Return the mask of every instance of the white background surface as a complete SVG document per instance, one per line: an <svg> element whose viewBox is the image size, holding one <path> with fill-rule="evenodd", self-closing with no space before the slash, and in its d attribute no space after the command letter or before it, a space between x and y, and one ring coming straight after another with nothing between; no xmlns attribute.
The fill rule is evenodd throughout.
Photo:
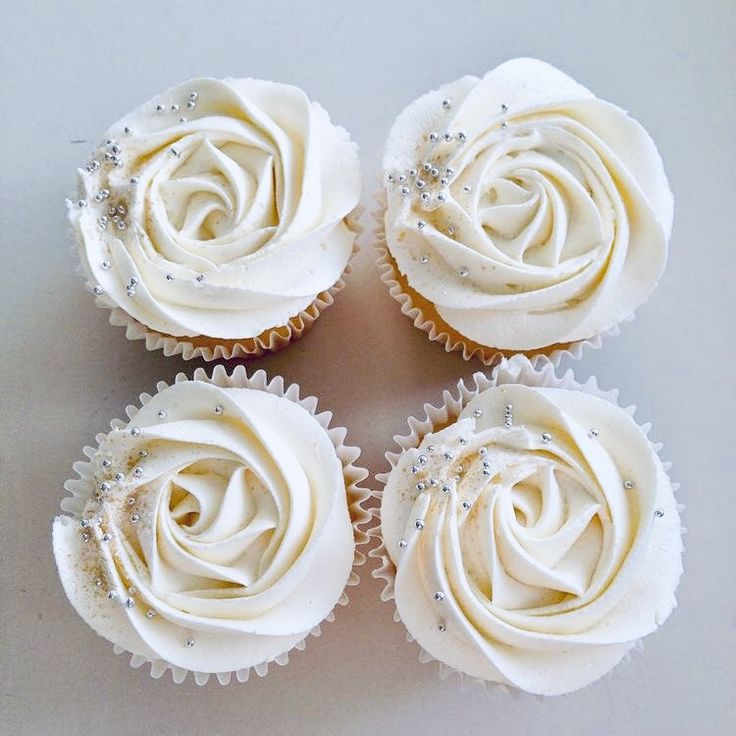
<svg viewBox="0 0 736 736"><path fill-rule="evenodd" d="M142 2L1 2L0 235L2 250L2 526L1 731L5 733L352 734L724 734L736 725L736 576L734 572L734 310L734 48L736 5L726 2L414 2ZM670 261L663 281L636 321L573 367L580 378L596 374L604 386L620 386L624 403L638 403L640 421L651 420L682 487L687 550L678 610L632 662L579 694L544 700L440 682L434 665L421 665L366 569L351 605L285 667L241 685L178 686L133 669L75 615L58 584L49 543L50 524L79 451L141 392L199 365L146 352L141 343L130 343L83 291L70 250L64 204L76 168L111 121L166 87L196 75L251 76L296 83L321 103L360 143L367 188L372 187L387 129L402 106L429 89L466 73L480 73L515 55L534 55L557 65L601 96L625 107L646 126L660 147L677 201ZM345 425L372 473L384 469L383 453L410 413L479 366L447 354L411 326L379 282L371 247L363 247L346 290L307 337L280 354L256 361L258 367L300 383Z"/></svg>

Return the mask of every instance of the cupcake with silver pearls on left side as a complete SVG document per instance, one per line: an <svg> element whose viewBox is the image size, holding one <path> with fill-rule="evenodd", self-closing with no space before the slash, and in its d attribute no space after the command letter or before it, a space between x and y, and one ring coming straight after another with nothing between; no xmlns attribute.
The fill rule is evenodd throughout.
<svg viewBox="0 0 736 736"><path fill-rule="evenodd" d="M172 386L161 383L155 396L141 395L141 408L128 407L129 421L112 421L112 431L96 436L97 446L83 449L88 460L73 465L79 477L64 484L71 495L62 502L64 512L53 523L53 549L64 592L80 616L97 633L114 644L116 653L130 652L132 667L149 663L154 678L170 670L176 683L192 672L198 685L215 675L223 685L233 678L244 682L252 671L265 676L270 663L287 664L291 649L303 649L308 635L319 635L322 622L332 620L334 607L348 603L345 587L359 582L354 567L365 561L357 547L368 539L360 527L370 516L361 507L370 494L359 486L368 473L354 464L361 452L344 444L345 429L329 427L331 413L318 413L316 398L300 398L298 385L285 386L281 377L269 382L261 370L249 378L241 365L230 376L218 365L210 377L199 368L191 381L181 373Z"/></svg>
<svg viewBox="0 0 736 736"><path fill-rule="evenodd" d="M126 326L129 339L144 339L148 349L206 359L252 357L283 348L308 330L344 284L359 227L357 209L361 186L358 152L347 131L331 123L327 112L297 87L260 79L192 79L159 95L113 123L86 164L78 170L78 194L66 204L79 245L82 271L98 305L111 309L110 322Z"/></svg>
<svg viewBox="0 0 736 736"><path fill-rule="evenodd" d="M665 268L673 214L673 200L658 149L642 126L618 107L599 98L562 72L539 60L520 58L507 61L481 77L466 76L431 91L409 104L395 121L387 138L383 161L384 190L379 197L377 236L380 242L382 278L413 324L450 351L461 351L466 360L474 357L489 365L520 351L531 358L542 354L557 362L566 354L579 357L585 345L599 346L604 333L615 333L651 295Z"/></svg>

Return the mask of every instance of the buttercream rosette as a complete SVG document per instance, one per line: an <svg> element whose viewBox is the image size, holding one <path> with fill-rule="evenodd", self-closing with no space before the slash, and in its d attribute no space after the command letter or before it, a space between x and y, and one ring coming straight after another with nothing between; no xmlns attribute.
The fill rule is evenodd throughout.
<svg viewBox="0 0 736 736"><path fill-rule="evenodd" d="M360 171L357 148L344 129L332 124L326 111L293 86L258 79L192 79L159 95L112 125L86 165L78 170L79 194L67 203L69 216L79 243L82 271L99 305L111 309L111 323L126 326L129 339L145 339L147 348L207 359L254 356L284 347L305 332L342 287L358 231Z"/></svg>
<svg viewBox="0 0 736 736"><path fill-rule="evenodd" d="M659 153L643 127L615 105L602 100L558 70L539 60L514 58L481 77L467 76L418 98L399 115L388 136L383 161L383 191L378 202L380 265L383 279L416 326L450 350L461 350L466 360L475 355L488 365L517 351L557 359L568 352L577 357L584 343L600 344L601 335L617 329L652 293L665 267L673 213L673 200Z"/></svg>
<svg viewBox="0 0 736 736"><path fill-rule="evenodd" d="M600 391L594 378L580 385L570 372L558 379L550 362L535 367L522 355L501 363L490 378L477 372L470 387L460 380L456 394L444 391L442 406L425 405L426 418L409 420L410 434L396 437L400 452L387 452L391 472L377 478L385 485L380 497L380 523L370 531L378 543L369 555L381 561L373 575L384 580L383 600L395 600L396 616L421 647L423 661L439 660L441 676L452 672L541 695L566 694L590 684L614 668L641 639L658 628L676 606L675 593L682 571L682 532L674 490L655 446L647 438L649 425L639 426L633 419L634 408L620 409L616 391Z"/></svg>
<svg viewBox="0 0 736 736"><path fill-rule="evenodd" d="M97 435L97 447L83 449L88 460L74 464L79 477L64 484L71 495L62 501L63 514L53 524L53 548L63 588L76 611L97 633L114 643L116 653L130 652L133 667L150 662L152 676L159 677L169 669L178 683L191 671L197 684L204 684L213 673L221 683L247 680L251 669L263 677L270 663L287 664L290 649L303 649L308 635L319 635L322 622L333 620L335 606L349 603L345 588L359 582L354 567L365 561L357 547L368 539L360 527L370 516L361 506L370 494L359 485L368 473L354 464L361 452L344 444L346 430L330 427L331 412L317 413L317 398L301 398L298 385L285 386L280 376L269 382L261 370L249 378L241 365L229 376L221 365L209 376L199 368L191 381L181 373L171 387L161 382L155 396L141 395L141 407L128 406L129 421L113 421L111 433Z"/></svg>

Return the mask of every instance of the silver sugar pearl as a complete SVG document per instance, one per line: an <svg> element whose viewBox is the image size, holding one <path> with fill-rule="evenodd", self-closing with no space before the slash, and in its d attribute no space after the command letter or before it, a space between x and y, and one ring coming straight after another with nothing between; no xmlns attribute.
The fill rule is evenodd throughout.
<svg viewBox="0 0 736 736"><path fill-rule="evenodd" d="M469 510L471 508L471 504L469 501L465 500L462 502L462 506L465 510Z"/></svg>
<svg viewBox="0 0 736 736"><path fill-rule="evenodd" d="M437 133L435 132L430 132L428 136L428 139L432 142L434 142L438 141L439 137Z"/></svg>
<svg viewBox="0 0 736 736"><path fill-rule="evenodd" d="M444 623L440 623L438 626L438 631L442 633L446 632L447 628L445 624Z"/></svg>
<svg viewBox="0 0 736 736"><path fill-rule="evenodd" d="M422 229L426 226L426 222L422 220L419 220L417 223L417 227L418 229ZM425 194L421 195L424 196L424 195Z"/></svg>
<svg viewBox="0 0 736 736"><path fill-rule="evenodd" d="M197 275L195 279L198 283L202 283L203 282L205 278L204 274L201 274L201 273Z"/></svg>
<svg viewBox="0 0 736 736"><path fill-rule="evenodd" d="M101 588L103 584L103 580L99 577L97 577L96 579L95 577L94 583L95 587L100 588Z"/></svg>
<svg viewBox="0 0 736 736"><path fill-rule="evenodd" d="M483 414L483 410L481 409L477 409L473 410L472 415L475 418L480 418Z"/></svg>
<svg viewBox="0 0 736 736"><path fill-rule="evenodd" d="M458 275L462 278L466 278L469 274L468 268L462 267L458 270Z"/></svg>
<svg viewBox="0 0 736 736"><path fill-rule="evenodd" d="M591 428L588 434L590 438L595 438L599 436L599 430L595 428Z"/></svg>
<svg viewBox="0 0 736 736"><path fill-rule="evenodd" d="M219 405L216 405L213 410L216 415L222 415L224 411L223 407Z"/></svg>
<svg viewBox="0 0 736 736"><path fill-rule="evenodd" d="M142 430L138 427L132 427L130 431L130 433L133 437L137 437L141 436Z"/></svg>
<svg viewBox="0 0 736 736"><path fill-rule="evenodd" d="M100 265L103 270L109 270L111 267L111 262L107 260L103 260Z"/></svg>
<svg viewBox="0 0 736 736"><path fill-rule="evenodd" d="M173 274L169 273L167 273L166 276L166 280L169 281L173 281L174 279L174 278Z"/></svg>
<svg viewBox="0 0 736 736"><path fill-rule="evenodd" d="M398 177L398 181L401 182L405 182L407 177L406 176L405 174L400 174Z"/></svg>
<svg viewBox="0 0 736 736"><path fill-rule="evenodd" d="M387 181L390 183L395 183L396 179L395 175L393 173L389 173L387 176Z"/></svg>
<svg viewBox="0 0 736 736"><path fill-rule="evenodd" d="M187 638L185 642L185 646L189 648L194 647L196 642L194 638L190 637L188 638Z"/></svg>
<svg viewBox="0 0 736 736"><path fill-rule="evenodd" d="M464 185L463 187L463 191L466 193L470 193L472 190L471 186L467 185Z"/></svg>
<svg viewBox="0 0 736 736"><path fill-rule="evenodd" d="M156 109L157 112L163 112L164 110L165 109L163 104L157 104L155 109Z"/></svg>
<svg viewBox="0 0 736 736"><path fill-rule="evenodd" d="M461 131L459 132L458 132L456 137L458 141L463 142L467 139L467 136L465 132Z"/></svg>
<svg viewBox="0 0 736 736"><path fill-rule="evenodd" d="M162 420L166 418L166 411L162 409L157 412L157 417Z"/></svg>
<svg viewBox="0 0 736 736"><path fill-rule="evenodd" d="M663 509L658 507L655 511L654 513L655 517L660 518L664 517L664 513L665 513Z"/></svg>
<svg viewBox="0 0 736 736"><path fill-rule="evenodd" d="M153 619L156 615L156 613L154 609L148 609L145 614L148 619Z"/></svg>
<svg viewBox="0 0 736 736"><path fill-rule="evenodd" d="M434 600L438 602L444 600L444 593L441 591L437 591L434 595Z"/></svg>
<svg viewBox="0 0 736 736"><path fill-rule="evenodd" d="M412 467L411 465L411 472L412 474L416 474L419 473L420 469L417 465L413 465Z"/></svg>
<svg viewBox="0 0 736 736"><path fill-rule="evenodd" d="M131 523L135 524L139 522L141 518L139 514L135 513L130 516L130 519Z"/></svg>
<svg viewBox="0 0 736 736"><path fill-rule="evenodd" d="M443 193L441 192L436 195L436 197L437 201L441 202L445 202L446 200L446 195Z"/></svg>
<svg viewBox="0 0 736 736"><path fill-rule="evenodd" d="M445 110L449 110L450 109L452 105L452 101L447 98L442 100L442 106Z"/></svg>
<svg viewBox="0 0 736 736"><path fill-rule="evenodd" d="M147 456L148 455L148 451L144 449L141 449L138 454L142 458Z"/></svg>
<svg viewBox="0 0 736 736"><path fill-rule="evenodd" d="M482 475L485 477L489 477L491 476L491 472L488 468L484 468L482 472Z"/></svg>
<svg viewBox="0 0 736 736"><path fill-rule="evenodd" d="M132 472L133 472L134 477L139 478L143 475L143 470L139 467L135 467Z"/></svg>
<svg viewBox="0 0 736 736"><path fill-rule="evenodd" d="M124 133L126 134L130 134L132 133L132 129L128 126L125 126L124 129Z"/></svg>
<svg viewBox="0 0 736 736"><path fill-rule="evenodd" d="M85 519L82 519L80 522L80 526L83 528L85 528L89 527L89 520Z"/></svg>
<svg viewBox="0 0 736 736"><path fill-rule="evenodd" d="M131 496L127 497L126 502L129 506L131 506L135 505L136 501L136 497L134 496Z"/></svg>
<svg viewBox="0 0 736 736"><path fill-rule="evenodd" d="M117 593L115 590L111 590L107 592L107 598L111 600L113 600L117 598Z"/></svg>
<svg viewBox="0 0 736 736"><path fill-rule="evenodd" d="M405 539L401 539L398 543L399 548L404 549L407 547L407 542Z"/></svg>
<svg viewBox="0 0 736 736"><path fill-rule="evenodd" d="M429 462L427 456L422 454L418 456L417 460L420 465L425 465Z"/></svg>
<svg viewBox="0 0 736 736"><path fill-rule="evenodd" d="M124 479L124 474L121 472L117 472L114 477L115 481L120 482L122 482Z"/></svg>
<svg viewBox="0 0 736 736"><path fill-rule="evenodd" d="M89 540L89 535L86 531L81 534L81 538L82 542L87 543Z"/></svg>
<svg viewBox="0 0 736 736"><path fill-rule="evenodd" d="M448 484L443 484L441 488L441 489L443 493L447 494L451 493L452 489L452 487Z"/></svg>
<svg viewBox="0 0 736 736"><path fill-rule="evenodd" d="M623 484L623 485L626 490L630 490L634 488L635 486L634 482L630 480L625 480Z"/></svg>
<svg viewBox="0 0 736 736"><path fill-rule="evenodd" d="M552 438L551 434L547 432L546 432L541 435L541 439L543 443L547 444L551 442Z"/></svg>
<svg viewBox="0 0 736 736"><path fill-rule="evenodd" d="M423 192L422 191L421 196L422 201L427 202L431 199L431 195L427 192Z"/></svg>
<svg viewBox="0 0 736 736"><path fill-rule="evenodd" d="M405 186L404 186L402 188L401 186L400 192L403 196L407 196L410 194L410 190L409 187Z"/></svg>
<svg viewBox="0 0 736 736"><path fill-rule="evenodd" d="M171 103L170 109L175 112L179 110L179 105L176 103L172 104Z"/></svg>
<svg viewBox="0 0 736 736"><path fill-rule="evenodd" d="M415 527L417 530L421 530L424 528L424 524L423 520L419 519L418 519L416 520L415 521Z"/></svg>
<svg viewBox="0 0 736 736"><path fill-rule="evenodd" d="M450 461L451 461L455 458L454 453L450 451L445 451L444 456L445 460Z"/></svg>
<svg viewBox="0 0 736 736"><path fill-rule="evenodd" d="M103 542L107 542L111 541L112 538L110 534L106 533L103 533L101 540Z"/></svg>
<svg viewBox="0 0 736 736"><path fill-rule="evenodd" d="M443 134L443 138L445 142L451 142L453 138L452 134L448 132L446 132Z"/></svg>
<svg viewBox="0 0 736 736"><path fill-rule="evenodd" d="M410 168L408 172L409 176L412 177L412 178L417 176L418 172L416 168Z"/></svg>
<svg viewBox="0 0 736 736"><path fill-rule="evenodd" d="M429 258L427 255L423 255L419 258L419 262L422 264L426 264L429 262Z"/></svg>
<svg viewBox="0 0 736 736"><path fill-rule="evenodd" d="M440 185L444 187L447 187L449 184L449 179L446 177L442 177L440 180Z"/></svg>
<svg viewBox="0 0 736 736"><path fill-rule="evenodd" d="M500 126L502 129L506 129L508 127L508 123L507 121L503 121Z"/></svg>
<svg viewBox="0 0 736 736"><path fill-rule="evenodd" d="M504 114L505 113L509 110L509 106L507 104L503 103L501 105L501 110Z"/></svg>
<svg viewBox="0 0 736 736"><path fill-rule="evenodd" d="M128 597L125 601L124 605L127 609L131 609L135 607L135 601L132 597Z"/></svg>
<svg viewBox="0 0 736 736"><path fill-rule="evenodd" d="M436 167L432 167L429 172L432 177L437 178L439 175L439 169Z"/></svg>
<svg viewBox="0 0 736 736"><path fill-rule="evenodd" d="M140 180L139 177L133 177L128 181L133 185L138 184Z"/></svg>
<svg viewBox="0 0 736 736"><path fill-rule="evenodd" d="M100 296L104 293L103 289L99 286L95 286L94 288L93 286L93 292L95 296Z"/></svg>
<svg viewBox="0 0 736 736"><path fill-rule="evenodd" d="M488 451L486 447L480 447L478 453L479 451L479 455L484 456L486 455Z"/></svg>
<svg viewBox="0 0 736 736"><path fill-rule="evenodd" d="M105 481L99 484L99 490L104 493L109 492L111 489L111 485L110 483Z"/></svg>
<svg viewBox="0 0 736 736"><path fill-rule="evenodd" d="M195 100L191 99L189 99L187 103L187 109L193 110L196 106L196 104Z"/></svg>
<svg viewBox="0 0 736 736"><path fill-rule="evenodd" d="M415 486L417 491L421 492L425 490L426 489L426 485L425 483L420 481Z"/></svg>
<svg viewBox="0 0 736 736"><path fill-rule="evenodd" d="M425 172L429 172L431 170L432 166L433 165L429 162L425 162L423 165L423 169Z"/></svg>
<svg viewBox="0 0 736 736"><path fill-rule="evenodd" d="M426 182L424 180L418 179L416 181L416 186L418 189L422 189L426 186Z"/></svg>

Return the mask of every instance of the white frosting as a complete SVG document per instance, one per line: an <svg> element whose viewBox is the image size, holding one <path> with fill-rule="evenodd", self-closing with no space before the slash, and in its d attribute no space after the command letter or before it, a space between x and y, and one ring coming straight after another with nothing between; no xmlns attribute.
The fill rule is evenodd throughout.
<svg viewBox="0 0 736 736"><path fill-rule="evenodd" d="M614 667L639 638L653 632L677 604L673 595L682 571L680 521L670 482L644 433L627 414L613 404L581 392L510 384L483 391L466 406L456 423L423 438L420 448L406 451L388 477L380 511L384 545L396 566L395 597L398 612L409 632L431 656L469 675L544 695L562 694L586 686Z"/></svg>
<svg viewBox="0 0 736 736"><path fill-rule="evenodd" d="M104 483L101 500L89 499L80 520L60 515L53 525L53 546L60 577L67 596L82 618L99 634L132 653L199 672L229 672L270 661L299 643L336 605L348 580L355 551L342 467L326 431L305 409L287 399L252 389L224 388L193 380L167 388L147 402L127 427L112 431L102 442L95 458L97 485Z"/></svg>
<svg viewBox="0 0 736 736"><path fill-rule="evenodd" d="M387 178L388 204L385 220L387 244L399 268L411 287L434 303L441 318L467 338L486 346L523 350L586 339L612 328L646 300L664 271L674 204L659 154L644 128L619 108L601 100L558 70L535 59L516 59L504 63L480 79L469 75L417 99L400 114L389 133L383 163ZM437 143L428 138L431 132L439 136ZM441 137L447 132L453 139L448 143Z"/></svg>
<svg viewBox="0 0 736 736"><path fill-rule="evenodd" d="M326 112L296 87L252 79L193 79L149 101L114 124L88 166L79 170L81 201L69 202L69 215L79 237L83 267L90 281L104 291L107 304L119 307L150 328L174 336L207 336L226 339L254 337L267 329L284 325L339 280L352 252L354 235L343 220L356 206L361 191L358 152L345 130L332 125Z"/></svg>

